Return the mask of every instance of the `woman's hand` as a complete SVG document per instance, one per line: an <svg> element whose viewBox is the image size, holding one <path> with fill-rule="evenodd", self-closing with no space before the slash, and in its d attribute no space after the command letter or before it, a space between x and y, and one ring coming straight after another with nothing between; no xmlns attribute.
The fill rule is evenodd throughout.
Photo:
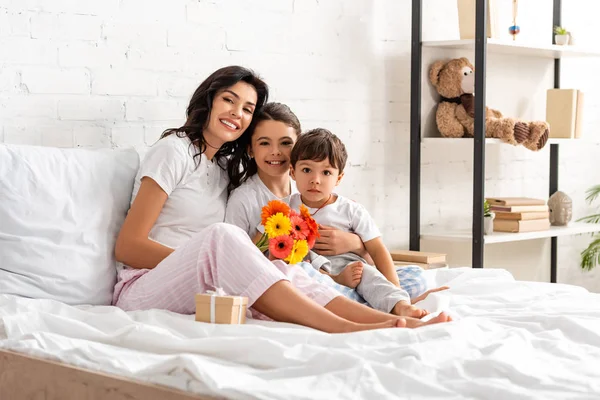
<svg viewBox="0 0 600 400"><path fill-rule="evenodd" d="M449 287L447 286L444 286L432 289L431 289L427 291L413 299L411 299L411 304L414 304L425 299L428 295L432 293L441 291L449 289Z"/></svg>
<svg viewBox="0 0 600 400"><path fill-rule="evenodd" d="M325 256L337 255L350 252L363 256L366 251L363 243L359 236L353 233L346 232L330 226L323 225L319 225L319 232L321 236L316 242L313 250L319 254Z"/></svg>

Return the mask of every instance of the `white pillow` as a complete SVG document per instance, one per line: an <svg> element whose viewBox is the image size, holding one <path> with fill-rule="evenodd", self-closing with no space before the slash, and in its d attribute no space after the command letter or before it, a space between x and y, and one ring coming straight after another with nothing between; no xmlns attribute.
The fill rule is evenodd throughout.
<svg viewBox="0 0 600 400"><path fill-rule="evenodd" d="M129 207L135 175L139 166L139 156L135 150L87 149L64 149L44 147L0 144L0 292L32 298L54 299L69 304L83 304L106 305L111 304L113 288L116 280L116 262L114 258L114 242Z"/></svg>

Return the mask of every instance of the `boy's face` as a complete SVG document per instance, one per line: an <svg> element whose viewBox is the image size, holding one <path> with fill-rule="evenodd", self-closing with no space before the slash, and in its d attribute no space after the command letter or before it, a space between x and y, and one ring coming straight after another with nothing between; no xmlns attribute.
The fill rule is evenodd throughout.
<svg viewBox="0 0 600 400"><path fill-rule="evenodd" d="M321 161L303 160L297 162L294 168L291 169L292 176L301 195L303 203L309 207L314 208L322 206L324 202L328 200L333 190L340 182L343 176L338 169L331 166L327 158Z"/></svg>

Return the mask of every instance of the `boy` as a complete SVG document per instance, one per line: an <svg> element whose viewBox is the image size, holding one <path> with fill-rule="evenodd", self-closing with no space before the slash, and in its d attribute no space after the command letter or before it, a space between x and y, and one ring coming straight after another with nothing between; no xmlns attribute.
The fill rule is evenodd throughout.
<svg viewBox="0 0 600 400"><path fill-rule="evenodd" d="M333 193L333 189L340 183L347 160L347 153L344 145L339 138L326 129L318 128L307 132L298 139L291 153L291 174L296 184L299 193L293 194L290 199L290 206L294 209L298 209L301 203L305 204L318 224L327 225L358 234L363 241L366 249L377 268L367 264L365 260L353 253L348 253L336 256L316 257L311 253L311 262L314 267L333 277L339 277L345 270L345 275L354 277L357 291L373 308L398 315L422 318L428 312L412 306L408 293L400 288L399 281L391 255L384 244L377 226L363 206L340 195Z"/></svg>

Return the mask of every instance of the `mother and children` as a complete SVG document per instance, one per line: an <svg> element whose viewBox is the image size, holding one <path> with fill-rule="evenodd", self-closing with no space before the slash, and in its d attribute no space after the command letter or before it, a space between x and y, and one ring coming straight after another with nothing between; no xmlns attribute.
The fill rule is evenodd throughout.
<svg viewBox="0 0 600 400"><path fill-rule="evenodd" d="M236 65L216 70L196 89L186 110L187 120L183 126L165 131L144 157L135 179L131 205L116 242L115 257L126 266L119 271L112 304L128 311L157 308L184 314L195 313L195 294L221 288L229 295L246 296L253 318L299 324L330 333L341 333L383 328L415 328L424 325L451 321L445 312L426 322L420 319L428 313L412 305L407 292L401 288L392 260L383 243L378 229L363 207L332 192L342 178L347 156L343 143L327 129L316 129L302 134L299 121L286 105L268 102L268 86L251 70ZM321 237L314 248L313 264L326 278L357 290L372 307L353 301L302 268L266 256L256 246L262 206L272 199L283 199L293 207L305 204L321 227ZM430 293L444 287L425 292L418 300Z"/></svg>

